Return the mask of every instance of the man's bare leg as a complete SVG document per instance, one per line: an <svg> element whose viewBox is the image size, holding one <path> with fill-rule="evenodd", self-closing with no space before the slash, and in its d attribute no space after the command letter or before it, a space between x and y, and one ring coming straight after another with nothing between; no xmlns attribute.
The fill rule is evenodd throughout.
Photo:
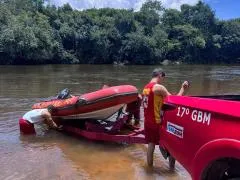
<svg viewBox="0 0 240 180"><path fill-rule="evenodd" d="M154 143L150 143L148 144L147 155L147 162L148 166L152 167L153 165L153 156L155 148L155 144Z"/></svg>

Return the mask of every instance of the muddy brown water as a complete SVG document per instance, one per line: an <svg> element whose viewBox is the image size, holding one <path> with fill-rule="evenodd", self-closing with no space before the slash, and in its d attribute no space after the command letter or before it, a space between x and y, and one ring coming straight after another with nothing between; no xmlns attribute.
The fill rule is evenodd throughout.
<svg viewBox="0 0 240 180"><path fill-rule="evenodd" d="M53 96L63 88L69 88L73 94L80 94L97 90L104 84L112 85L129 84L135 85L141 91L143 87L149 80L151 72L157 66L128 66L96 65L46 65L42 66L0 66L0 175L0 179L84 179L135 179L139 180L154 179L191 179L189 175L181 165L177 163L175 172L171 172L168 167L168 163L162 157L157 147L156 149L154 165L154 169L148 169L146 165L146 146L139 144L132 145L102 142L90 141L83 138L76 138L59 132L51 131L47 132L44 136L23 136L19 134L18 120L26 111L30 110L32 104L46 97ZM164 84L171 92L177 92L183 80L190 80L191 86L188 95L240 94L240 66L217 66L181 65L179 66L164 66L162 67L166 73L166 78Z"/></svg>

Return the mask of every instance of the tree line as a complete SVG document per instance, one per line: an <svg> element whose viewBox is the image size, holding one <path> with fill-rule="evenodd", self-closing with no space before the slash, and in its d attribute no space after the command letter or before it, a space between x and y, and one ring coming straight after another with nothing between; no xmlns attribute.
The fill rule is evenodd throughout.
<svg viewBox="0 0 240 180"><path fill-rule="evenodd" d="M99 9L75 10L68 4L58 7L52 5L48 5L44 0L0 0L0 64L110 64L115 63L142 64L146 65L153 64L158 64L166 60L172 62L195 63L235 63L240 63L240 18L229 20L220 20L216 18L214 12L208 5L201 1L192 6L186 4L182 5L180 10L172 9L164 9L162 5L159 1L149 0L143 5L139 11L120 9L105 8Z"/></svg>

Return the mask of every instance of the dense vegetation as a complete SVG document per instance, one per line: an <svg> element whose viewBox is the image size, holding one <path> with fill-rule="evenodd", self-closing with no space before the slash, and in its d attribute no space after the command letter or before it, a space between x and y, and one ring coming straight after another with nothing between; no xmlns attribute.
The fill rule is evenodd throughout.
<svg viewBox="0 0 240 180"><path fill-rule="evenodd" d="M106 8L102 9L90 9L82 11L74 10L69 4L59 7L51 6L44 4L44 0L0 0L0 64L39 64L52 63L69 64L73 63L104 64L128 62L130 64L157 64L167 59L173 62L180 61L186 63L240 63L240 19L236 19L225 21L218 20L209 6L201 1L194 6L182 5L180 11L173 9L164 9L159 1L147 1L139 11Z"/></svg>

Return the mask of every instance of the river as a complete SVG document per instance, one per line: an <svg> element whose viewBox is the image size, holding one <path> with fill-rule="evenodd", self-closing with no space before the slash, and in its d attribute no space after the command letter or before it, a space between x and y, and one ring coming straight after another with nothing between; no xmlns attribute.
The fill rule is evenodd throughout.
<svg viewBox="0 0 240 180"><path fill-rule="evenodd" d="M42 66L0 66L0 165L0 179L96 179L100 180L115 179L134 179L138 180L161 179L191 179L189 175L181 165L177 163L175 172L169 171L167 162L162 157L157 147L155 155L155 164L153 169L148 169L145 161L146 149L146 145L132 145L89 141L82 138L78 138L66 135L59 132L50 131L43 136L23 136L19 134L18 120L26 111L30 110L32 104L43 98L56 95L59 91L66 87L70 89L73 94L80 94L97 90L104 84L112 85L129 84L135 85L141 91L144 85L149 81L152 70L158 66L123 66L101 65L44 65ZM177 66L162 66L166 74L166 78L164 84L170 92L176 93L184 80L188 80L190 83L189 95L240 94L240 66L221 66L199 65L179 65Z"/></svg>

